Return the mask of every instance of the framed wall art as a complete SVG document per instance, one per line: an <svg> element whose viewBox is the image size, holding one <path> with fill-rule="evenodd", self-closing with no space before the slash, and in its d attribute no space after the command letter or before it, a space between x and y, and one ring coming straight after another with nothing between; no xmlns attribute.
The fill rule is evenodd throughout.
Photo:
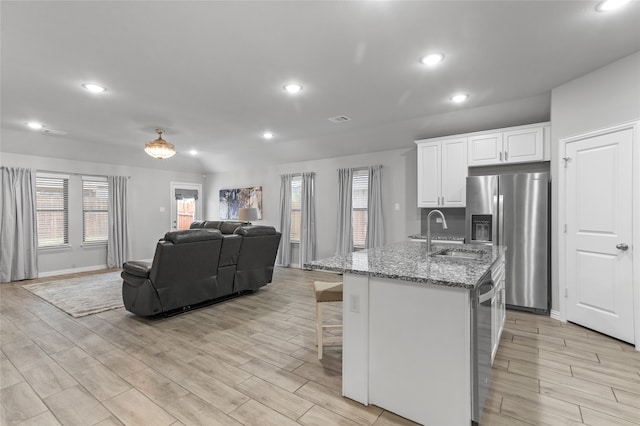
<svg viewBox="0 0 640 426"><path fill-rule="evenodd" d="M252 187L225 189L221 189L219 192L219 213L220 219L229 220L238 220L239 210L241 208L258 208L258 220L262 220L262 186L254 186Z"/></svg>

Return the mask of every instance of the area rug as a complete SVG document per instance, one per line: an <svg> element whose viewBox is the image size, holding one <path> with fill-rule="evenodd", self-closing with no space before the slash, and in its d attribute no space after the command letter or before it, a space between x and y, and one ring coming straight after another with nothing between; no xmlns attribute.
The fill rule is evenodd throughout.
<svg viewBox="0 0 640 426"><path fill-rule="evenodd" d="M77 318L117 308L123 307L122 294L122 279L119 271L101 274L91 275L60 280L23 285L22 288L32 293L70 315Z"/></svg>

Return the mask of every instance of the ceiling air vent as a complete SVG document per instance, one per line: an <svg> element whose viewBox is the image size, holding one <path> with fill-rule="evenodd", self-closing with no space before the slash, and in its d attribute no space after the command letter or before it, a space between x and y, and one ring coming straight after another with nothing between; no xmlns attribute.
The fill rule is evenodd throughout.
<svg viewBox="0 0 640 426"><path fill-rule="evenodd" d="M331 122L336 123L340 123L352 120L349 117L345 116L337 116L327 119Z"/></svg>
<svg viewBox="0 0 640 426"><path fill-rule="evenodd" d="M41 130L44 134L61 136L67 134L67 132L51 129L45 128Z"/></svg>

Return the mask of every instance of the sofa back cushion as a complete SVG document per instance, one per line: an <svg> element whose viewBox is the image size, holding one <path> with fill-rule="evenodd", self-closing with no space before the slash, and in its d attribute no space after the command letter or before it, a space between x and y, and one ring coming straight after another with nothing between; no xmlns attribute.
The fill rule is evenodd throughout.
<svg viewBox="0 0 640 426"><path fill-rule="evenodd" d="M223 234L232 234L240 227L244 225L248 225L248 222L234 221L223 221L220 226L220 229Z"/></svg>
<svg viewBox="0 0 640 426"><path fill-rule="evenodd" d="M216 229L211 229L198 228L194 229L167 232L164 237L164 240L176 244L180 244L201 241L221 239L222 235L220 231Z"/></svg>
<svg viewBox="0 0 640 426"><path fill-rule="evenodd" d="M242 236L242 244L236 270L235 282L234 284L236 291L254 290L272 281L273 269L281 235L274 227L250 225L241 227L235 233Z"/></svg>
<svg viewBox="0 0 640 426"><path fill-rule="evenodd" d="M169 232L165 235L165 239L158 242L150 273L150 279L154 286L162 305L162 311L167 311L205 301L216 297L217 277L217 272L222 242L222 237L219 231L202 229Z"/></svg>

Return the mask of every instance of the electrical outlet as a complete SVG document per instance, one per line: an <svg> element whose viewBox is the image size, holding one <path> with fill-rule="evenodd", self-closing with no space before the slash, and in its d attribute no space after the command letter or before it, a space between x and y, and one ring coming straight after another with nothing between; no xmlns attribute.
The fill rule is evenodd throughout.
<svg viewBox="0 0 640 426"><path fill-rule="evenodd" d="M159 210L162 214L163 213L165 212L165 207L160 207Z"/></svg>
<svg viewBox="0 0 640 426"><path fill-rule="evenodd" d="M394 207L395 209L395 211L400 211L400 205L399 203L395 203Z"/></svg>
<svg viewBox="0 0 640 426"><path fill-rule="evenodd" d="M436 223L442 223L442 218L436 218Z"/></svg>
<svg viewBox="0 0 640 426"><path fill-rule="evenodd" d="M349 296L350 308L350 312L355 313L360 313L360 300L359 295L355 295L353 294Z"/></svg>

